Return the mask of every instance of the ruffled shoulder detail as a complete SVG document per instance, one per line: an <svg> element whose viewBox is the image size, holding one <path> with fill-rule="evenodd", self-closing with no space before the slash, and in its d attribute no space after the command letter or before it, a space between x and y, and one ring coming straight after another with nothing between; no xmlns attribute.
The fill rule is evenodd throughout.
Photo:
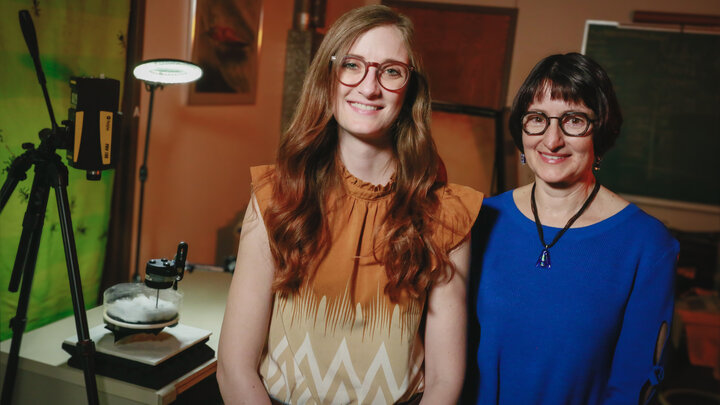
<svg viewBox="0 0 720 405"><path fill-rule="evenodd" d="M275 180L275 165L263 165L261 166L255 166L250 168L252 189L261 211L264 214L271 198L273 190L273 184Z"/></svg>
<svg viewBox="0 0 720 405"><path fill-rule="evenodd" d="M452 250L467 238L478 215L481 207L484 196L481 192L475 190L469 187L451 183L437 191L440 201L440 219L436 235L439 239L439 243L448 251Z"/></svg>

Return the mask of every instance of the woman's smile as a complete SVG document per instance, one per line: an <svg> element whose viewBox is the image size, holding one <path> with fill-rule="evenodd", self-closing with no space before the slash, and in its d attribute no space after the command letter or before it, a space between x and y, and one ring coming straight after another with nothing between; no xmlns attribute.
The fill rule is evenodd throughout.
<svg viewBox="0 0 720 405"><path fill-rule="evenodd" d="M382 109L383 107L382 106L367 104L358 102L354 102L348 101L349 105L360 112L360 113L371 112L377 111Z"/></svg>

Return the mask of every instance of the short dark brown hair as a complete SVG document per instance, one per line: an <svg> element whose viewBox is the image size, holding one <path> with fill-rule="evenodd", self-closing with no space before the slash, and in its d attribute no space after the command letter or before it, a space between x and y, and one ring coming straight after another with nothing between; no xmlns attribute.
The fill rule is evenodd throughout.
<svg viewBox="0 0 720 405"><path fill-rule="evenodd" d="M595 156L602 157L614 144L619 134L623 120L620 108L610 79L604 69L596 62L589 57L578 53L568 53L548 56L536 64L518 91L512 105L509 121L510 132L519 150L523 152L521 119L528 107L546 88L550 90L551 100L559 99L575 103L582 103L595 113L592 134Z"/></svg>

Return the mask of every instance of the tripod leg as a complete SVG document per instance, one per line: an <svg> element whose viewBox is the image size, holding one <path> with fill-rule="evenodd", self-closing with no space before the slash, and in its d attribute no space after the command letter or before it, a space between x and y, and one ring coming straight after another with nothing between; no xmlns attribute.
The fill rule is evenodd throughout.
<svg viewBox="0 0 720 405"><path fill-rule="evenodd" d="M13 160L7 170L8 175L0 190L0 213L3 210L11 195L19 181L26 179L26 173L32 165L32 155L34 149L26 146L27 151Z"/></svg>
<svg viewBox="0 0 720 405"><path fill-rule="evenodd" d="M55 167L56 171L52 186L55 188L56 199L64 247L74 311L74 315L78 340L77 348L82 360L88 401L89 405L98 405L97 383L95 377L95 346L89 335L89 331L82 290L79 268L66 187L68 175L66 167L58 160Z"/></svg>
<svg viewBox="0 0 720 405"><path fill-rule="evenodd" d="M16 291L22 275L22 285L16 315L11 322L13 334L0 401L0 405L10 405L17 371L20 346L26 322L27 309L49 194L50 185L55 188L57 203L72 297L78 340L77 348L82 357L88 401L89 405L98 405L99 401L95 376L94 358L95 352L94 344L90 338L81 286L78 262L66 189L68 174L58 155L54 154L51 159L36 163L33 184L23 224L23 230L11 278L10 291Z"/></svg>
<svg viewBox="0 0 720 405"><path fill-rule="evenodd" d="M3 210L18 182L18 179L15 179L8 177L0 189L0 212Z"/></svg>
<svg viewBox="0 0 720 405"><path fill-rule="evenodd" d="M23 335L27 321L27 310L34 271L29 270L22 278L22 284L15 316L11 319L10 324L12 331L12 337L10 350L8 356L5 373L0 404L7 405L11 403L19 361L19 353Z"/></svg>
<svg viewBox="0 0 720 405"><path fill-rule="evenodd" d="M18 284L22 281L15 317L11 320L10 325L13 332L0 401L0 405L7 405L11 404L18 364L20 347L27 320L27 310L36 262L45 215L49 192L49 187L37 169L23 222L23 229L11 277L9 291L14 292L18 290Z"/></svg>

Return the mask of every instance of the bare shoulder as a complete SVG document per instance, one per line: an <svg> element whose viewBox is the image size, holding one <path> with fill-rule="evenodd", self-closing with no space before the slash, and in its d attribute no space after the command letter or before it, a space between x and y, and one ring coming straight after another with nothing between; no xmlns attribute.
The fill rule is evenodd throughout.
<svg viewBox="0 0 720 405"><path fill-rule="evenodd" d="M630 204L627 200L603 186L602 185L594 200L586 212L577 222L578 226L586 226L601 222L617 214Z"/></svg>
<svg viewBox="0 0 720 405"><path fill-rule="evenodd" d="M530 203L532 188L533 183L532 183L519 187L513 190L513 200L518 210L524 215L528 218L534 220Z"/></svg>
<svg viewBox="0 0 720 405"><path fill-rule="evenodd" d="M533 183L530 183L525 185L518 187L513 190L513 197L515 201L516 199L516 204L518 199L528 199L530 198L530 194L532 190Z"/></svg>
<svg viewBox="0 0 720 405"><path fill-rule="evenodd" d="M608 189L602 186L597 196L598 206L607 214L606 218L612 216L616 214L622 210L631 203L619 195Z"/></svg>

